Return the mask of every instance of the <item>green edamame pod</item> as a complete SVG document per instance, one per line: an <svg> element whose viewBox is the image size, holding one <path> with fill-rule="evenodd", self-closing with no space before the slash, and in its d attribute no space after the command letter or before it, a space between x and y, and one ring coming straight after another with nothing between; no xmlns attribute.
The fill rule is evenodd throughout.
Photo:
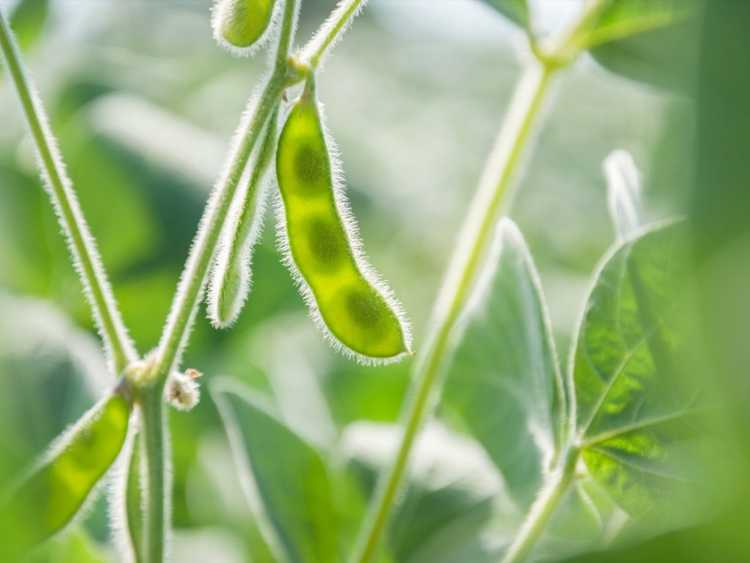
<svg viewBox="0 0 750 563"><path fill-rule="evenodd" d="M130 429L124 445L118 459L118 466L112 469L114 476L113 483L110 489L110 525L114 533L115 544L119 553L123 554L123 560L138 562L143 561L143 501L141 491L141 436L139 428L138 412L133 412L131 416Z"/></svg>
<svg viewBox="0 0 750 563"><path fill-rule="evenodd" d="M20 523L16 549L23 551L44 541L65 527L75 517L94 488L116 459L125 442L131 408L128 400L118 394L113 394L96 405L53 446L45 458L17 488L6 499L0 511L0 522L4 525L15 522Z"/></svg>
<svg viewBox="0 0 750 563"><path fill-rule="evenodd" d="M212 22L214 36L217 42L231 52L242 55L251 54L255 48L261 45L267 36L273 20L275 0L217 0L213 13Z"/></svg>
<svg viewBox="0 0 750 563"><path fill-rule="evenodd" d="M393 361L410 351L410 338L408 328L398 305L390 292L372 271L361 252L352 218L336 173L337 167L332 158L332 143L327 137L314 91L314 83L310 78L303 94L291 110L279 140L276 164L281 197L280 220L282 243L286 251L286 261L294 275L313 315L327 334L347 352L365 362Z"/></svg>
<svg viewBox="0 0 750 563"><path fill-rule="evenodd" d="M250 290L252 278L251 262L253 249L261 233L265 214L268 189L267 172L274 155L278 130L278 111L274 111L270 118L261 147L252 163L248 181L244 189L239 191L234 200L226 223L222 232L218 251L210 276L208 298L208 316L215 328L226 328L235 322L245 303Z"/></svg>

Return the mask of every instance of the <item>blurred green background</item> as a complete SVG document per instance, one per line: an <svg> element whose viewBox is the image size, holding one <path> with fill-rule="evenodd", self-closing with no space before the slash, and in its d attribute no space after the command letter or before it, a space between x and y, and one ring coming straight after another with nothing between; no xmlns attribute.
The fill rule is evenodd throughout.
<svg viewBox="0 0 750 563"><path fill-rule="evenodd" d="M129 328L142 353L155 346L206 197L219 173L235 126L266 65L262 58L234 59L217 47L210 36L208 0L37 0L17 23L20 38ZM332 132L340 148L350 197L368 255L406 307L420 346L430 308L462 219L524 61L522 34L476 0L372 0L327 64L318 85ZM529 153L512 213L527 239L539 267L561 353L566 356L572 331L594 267L614 238L607 212L602 160L614 148L631 150L643 174L645 207L651 220L693 210L695 106L693 100L611 74L586 57L560 77L535 149ZM110 385L87 308L39 176L11 86L0 78L0 478L6 484L33 460ZM274 218L270 217L254 259L254 282L250 301L235 329L215 332L201 315L184 363L212 377L226 374L267 394L291 427L313 442L376 466L388 457L389 426L397 420L409 379L409 362L375 369L358 366L332 352L315 329L275 249ZM417 471L397 517L393 541L397 562L490 561L518 522L488 455L464 432L447 399L417 452ZM242 494L215 406L207 393L191 414L172 412L174 561L265 561L260 538ZM74 562L113 560L105 495L100 495L72 531L38 556L39 561ZM555 30L579 7L576 0L537 1L540 29ZM304 0L300 37L305 39L334 5L333 0ZM574 522L560 528L555 549L560 555L581 549L587 540ZM12 12L17 2L2 0L0 6ZM366 487L373 477L366 471L360 482Z"/></svg>

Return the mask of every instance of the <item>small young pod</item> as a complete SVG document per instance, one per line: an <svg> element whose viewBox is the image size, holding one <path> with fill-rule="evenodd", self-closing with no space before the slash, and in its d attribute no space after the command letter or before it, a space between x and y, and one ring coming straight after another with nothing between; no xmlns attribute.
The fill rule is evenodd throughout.
<svg viewBox="0 0 750 563"><path fill-rule="evenodd" d="M261 233L265 214L268 188L267 173L274 156L278 130L277 123L279 113L275 112L271 116L263 142L251 167L248 180L244 189L238 192L234 200L226 223L223 228L218 250L209 280L208 305L208 317L215 328L226 328L234 323L242 310L250 291L252 276L251 262L253 249Z"/></svg>
<svg viewBox="0 0 750 563"><path fill-rule="evenodd" d="M272 24L275 0L217 0L213 13L212 21L213 33L217 42L231 52L242 55L252 53L255 48L262 44Z"/></svg>
<svg viewBox="0 0 750 563"><path fill-rule="evenodd" d="M129 402L120 394L113 394L95 406L51 448L50 453L10 495L0 509L0 520L4 526L12 521L18 523L17 549L22 550L30 548L45 540L69 524L79 511L91 492L116 459L125 442L131 408Z"/></svg>
<svg viewBox="0 0 750 563"><path fill-rule="evenodd" d="M282 242L286 255L286 261L299 285L314 317L326 333L348 353L367 363L396 360L410 351L410 338L408 328L398 305L390 292L372 271L361 252L356 230L336 172L337 166L333 158L332 142L327 138L311 78L303 93L290 112L279 140L276 163L281 200L279 210Z"/></svg>

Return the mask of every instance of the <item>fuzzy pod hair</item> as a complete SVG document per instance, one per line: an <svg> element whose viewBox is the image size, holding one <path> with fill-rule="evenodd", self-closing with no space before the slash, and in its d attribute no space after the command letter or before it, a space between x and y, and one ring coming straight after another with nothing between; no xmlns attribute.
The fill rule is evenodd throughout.
<svg viewBox="0 0 750 563"><path fill-rule="evenodd" d="M253 161L245 172L244 185L235 195L219 241L215 259L209 278L207 311L209 319L214 327L218 329L230 327L236 322L248 298L252 285L252 257L254 248L262 233L270 188L269 170L272 166L278 133L278 110L272 114L267 127L264 139Z"/></svg>
<svg viewBox="0 0 750 563"><path fill-rule="evenodd" d="M345 193L345 185L337 147L326 127L323 107L318 101L314 92L314 84L311 79L307 84L304 92L287 116L277 155L277 181L280 188L274 203L277 217L277 243L283 260L308 308L313 320L333 348L350 358L366 365L381 365L400 361L404 356L412 354L411 348L412 342L410 328L403 308L389 287L368 262L359 235L359 230ZM388 356L373 356L356 349L342 340L329 325L330 320L321 309L318 297L310 282L310 276L305 274L293 252L288 219L289 206L285 199L280 160L283 149L284 134L294 116L294 112L300 103L314 104L317 113L328 165L329 181L334 213L346 240L346 248L353 264L353 274L359 277L383 303L397 323L401 336L401 351Z"/></svg>
<svg viewBox="0 0 750 563"><path fill-rule="evenodd" d="M248 57L252 56L265 47L278 27L284 3L292 0L217 0L212 9L211 22L213 37L218 44L232 55L240 57Z"/></svg>

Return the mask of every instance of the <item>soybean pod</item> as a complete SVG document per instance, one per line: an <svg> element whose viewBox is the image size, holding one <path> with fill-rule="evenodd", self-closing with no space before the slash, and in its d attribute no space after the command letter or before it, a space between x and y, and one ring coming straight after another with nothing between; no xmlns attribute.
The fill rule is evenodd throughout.
<svg viewBox="0 0 750 563"><path fill-rule="evenodd" d="M338 177L333 145L324 128L320 107L316 99L314 79L309 78L303 93L290 112L279 140L276 163L281 203L279 207L281 241L286 260L314 317L326 334L346 352L367 363L393 361L410 352L410 338L408 328L400 307L389 290L368 265L360 249L355 226Z"/></svg>
<svg viewBox="0 0 750 563"><path fill-rule="evenodd" d="M28 549L49 538L70 523L82 507L91 492L119 455L126 438L131 407L127 399L119 394L112 394L94 407L54 445L44 459L3 502L0 511L0 521L4 526L10 523L19 524L14 549L20 551Z"/></svg>
<svg viewBox="0 0 750 563"><path fill-rule="evenodd" d="M252 53L256 47L262 45L272 25L276 0L218 0L213 10L212 24L214 36L217 42L231 52L242 55Z"/></svg>
<svg viewBox="0 0 750 563"><path fill-rule="evenodd" d="M239 191L234 200L226 223L223 228L213 268L211 272L208 299L208 316L215 328L226 328L235 322L245 303L250 290L252 278L252 251L261 233L265 213L268 188L268 171L274 156L278 132L278 109L271 116L260 148L250 166L249 177L244 189Z"/></svg>

